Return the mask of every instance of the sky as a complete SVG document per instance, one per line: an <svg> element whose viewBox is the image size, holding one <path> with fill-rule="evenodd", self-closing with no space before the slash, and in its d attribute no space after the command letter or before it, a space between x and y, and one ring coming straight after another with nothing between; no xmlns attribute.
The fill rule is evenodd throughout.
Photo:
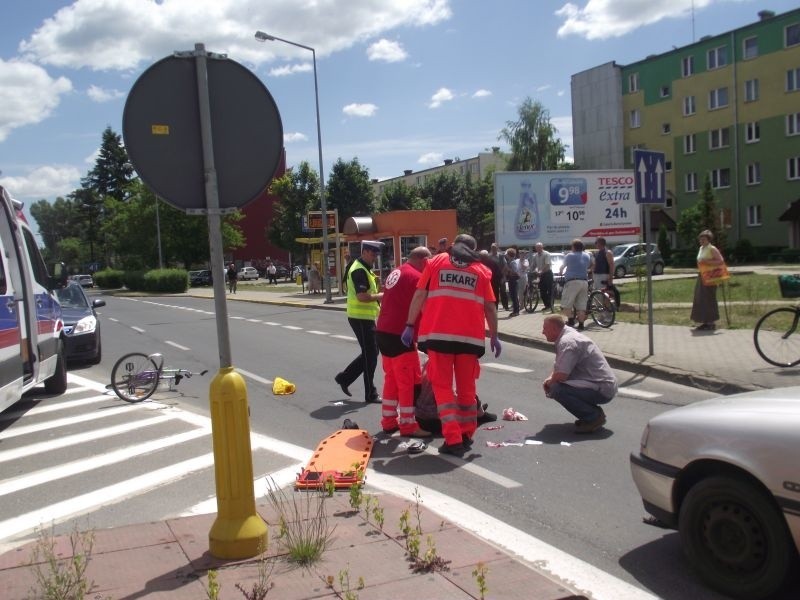
<svg viewBox="0 0 800 600"><path fill-rule="evenodd" d="M356 157L373 178L384 179L442 164L443 159L470 158L494 146L507 147L497 138L507 122L517 119L517 108L527 96L542 103L572 157L570 75L610 61L623 65L757 21L760 9L782 13L797 7L796 0L424 0L26 0L4 0L0 5L0 183L27 206L40 199L53 200L74 190L94 164L103 131L107 126L122 135L122 116L128 92L142 72L162 58L204 42L207 51L226 54L255 73L273 96L281 115L288 166L305 161L319 169L312 52L276 41L258 42L253 35L259 30L315 49L318 83L324 177L339 158L349 161Z"/></svg>

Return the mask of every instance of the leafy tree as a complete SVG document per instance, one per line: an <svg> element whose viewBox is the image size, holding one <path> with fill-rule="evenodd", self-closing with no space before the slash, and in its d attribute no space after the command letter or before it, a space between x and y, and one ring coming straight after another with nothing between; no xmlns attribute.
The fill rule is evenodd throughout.
<svg viewBox="0 0 800 600"><path fill-rule="evenodd" d="M93 190L100 198L111 197L121 201L126 198L128 185L133 180L133 168L124 146L120 135L116 133L109 126L103 131L101 146L94 166L81 182L83 188Z"/></svg>
<svg viewBox="0 0 800 600"><path fill-rule="evenodd" d="M278 198L274 208L274 217L267 229L267 235L270 242L279 247L299 256L305 254L305 248L295 240L306 235L301 228L301 217L314 207L319 206L319 180L317 174L308 162L304 161L295 169L288 170L281 178L273 180L270 186L270 192Z"/></svg>
<svg viewBox="0 0 800 600"><path fill-rule="evenodd" d="M717 230L716 204L709 176L706 174L700 201L701 221L702 229L709 229L714 235L716 240L718 232ZM699 231L694 234L699 233Z"/></svg>
<svg viewBox="0 0 800 600"><path fill-rule="evenodd" d="M474 183L469 175L467 177L462 198L457 209L457 218L459 230L470 234L478 241L479 247L486 248L494 238L494 226L495 222L494 207L494 197L493 172L489 172L480 180Z"/></svg>
<svg viewBox="0 0 800 600"><path fill-rule="evenodd" d="M556 138L557 130L550 121L549 111L538 101L533 101L528 96L518 108L518 119L514 121L507 121L506 127L502 129L498 139L503 140L509 144L511 154L507 166L508 171L556 170L564 160L566 147L560 140Z"/></svg>
<svg viewBox="0 0 800 600"><path fill-rule="evenodd" d="M464 193L464 180L454 173L448 173L440 172L424 182L419 191L420 197L426 200L431 210L456 209L459 205L463 203Z"/></svg>
<svg viewBox="0 0 800 600"><path fill-rule="evenodd" d="M30 207L30 214L37 223L45 249L52 258L61 260L58 250L59 243L63 240L76 236L80 238L82 231L87 228L86 218L75 210L75 202L59 197L51 203L44 199L34 202Z"/></svg>
<svg viewBox="0 0 800 600"><path fill-rule="evenodd" d="M657 246L665 262L668 263L671 257L672 251L671 245L670 245L666 226L662 223L659 228L657 240Z"/></svg>
<svg viewBox="0 0 800 600"><path fill-rule="evenodd" d="M398 180L387 185L378 201L378 211L383 212L418 209L423 210L430 209L430 204L419 196L417 188L409 186L402 180Z"/></svg>
<svg viewBox="0 0 800 600"><path fill-rule="evenodd" d="M697 234L704 229L702 218L702 213L699 204L696 204L680 211L679 217L676 226L679 238L685 246L694 246L697 238Z"/></svg>
<svg viewBox="0 0 800 600"><path fill-rule="evenodd" d="M354 158L346 164L340 157L333 167L329 176L326 187L326 206L331 209L338 209L340 226L348 217L370 215L374 211L375 201L370 182L368 169L360 165L358 158Z"/></svg>

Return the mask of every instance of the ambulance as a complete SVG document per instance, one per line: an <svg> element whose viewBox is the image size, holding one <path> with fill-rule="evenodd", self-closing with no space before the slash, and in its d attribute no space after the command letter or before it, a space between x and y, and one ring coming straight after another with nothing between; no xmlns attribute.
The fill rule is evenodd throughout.
<svg viewBox="0 0 800 600"><path fill-rule="evenodd" d="M5 189L0 185L0 412L21 399L23 392L43 383L46 393L56 395L64 393L67 385L65 356L62 338L63 322L60 306L53 291L67 282L63 265L57 265L58 277L51 277L40 253L33 233L26 223L22 210L22 203L12 199Z"/></svg>

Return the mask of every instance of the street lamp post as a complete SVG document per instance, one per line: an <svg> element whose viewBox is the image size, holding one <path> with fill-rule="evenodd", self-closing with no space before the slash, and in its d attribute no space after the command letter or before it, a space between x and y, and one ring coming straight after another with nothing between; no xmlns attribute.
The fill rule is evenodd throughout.
<svg viewBox="0 0 800 600"><path fill-rule="evenodd" d="M307 50L311 51L313 64L316 111L316 120L318 143L320 195L322 226L323 250L323 266L326 298L325 303L332 303L331 284L328 263L328 254L329 250L328 235L326 201L323 172L323 163L319 105L318 82L316 64L316 54L314 48L275 36L266 33L258 30L255 34L255 39L262 42L267 41L279 41Z"/></svg>

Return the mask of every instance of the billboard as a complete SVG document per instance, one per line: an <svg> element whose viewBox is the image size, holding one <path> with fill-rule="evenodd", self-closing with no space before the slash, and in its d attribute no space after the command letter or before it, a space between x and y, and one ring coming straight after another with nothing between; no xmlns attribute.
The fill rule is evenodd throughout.
<svg viewBox="0 0 800 600"><path fill-rule="evenodd" d="M546 246L567 245L576 237L590 243L598 236L606 237L609 244L639 240L641 234L639 206L635 200L633 171L628 170L608 170L604 171L568 171L496 172L494 178L495 210L495 238L499 245L531 246L540 241Z"/></svg>

